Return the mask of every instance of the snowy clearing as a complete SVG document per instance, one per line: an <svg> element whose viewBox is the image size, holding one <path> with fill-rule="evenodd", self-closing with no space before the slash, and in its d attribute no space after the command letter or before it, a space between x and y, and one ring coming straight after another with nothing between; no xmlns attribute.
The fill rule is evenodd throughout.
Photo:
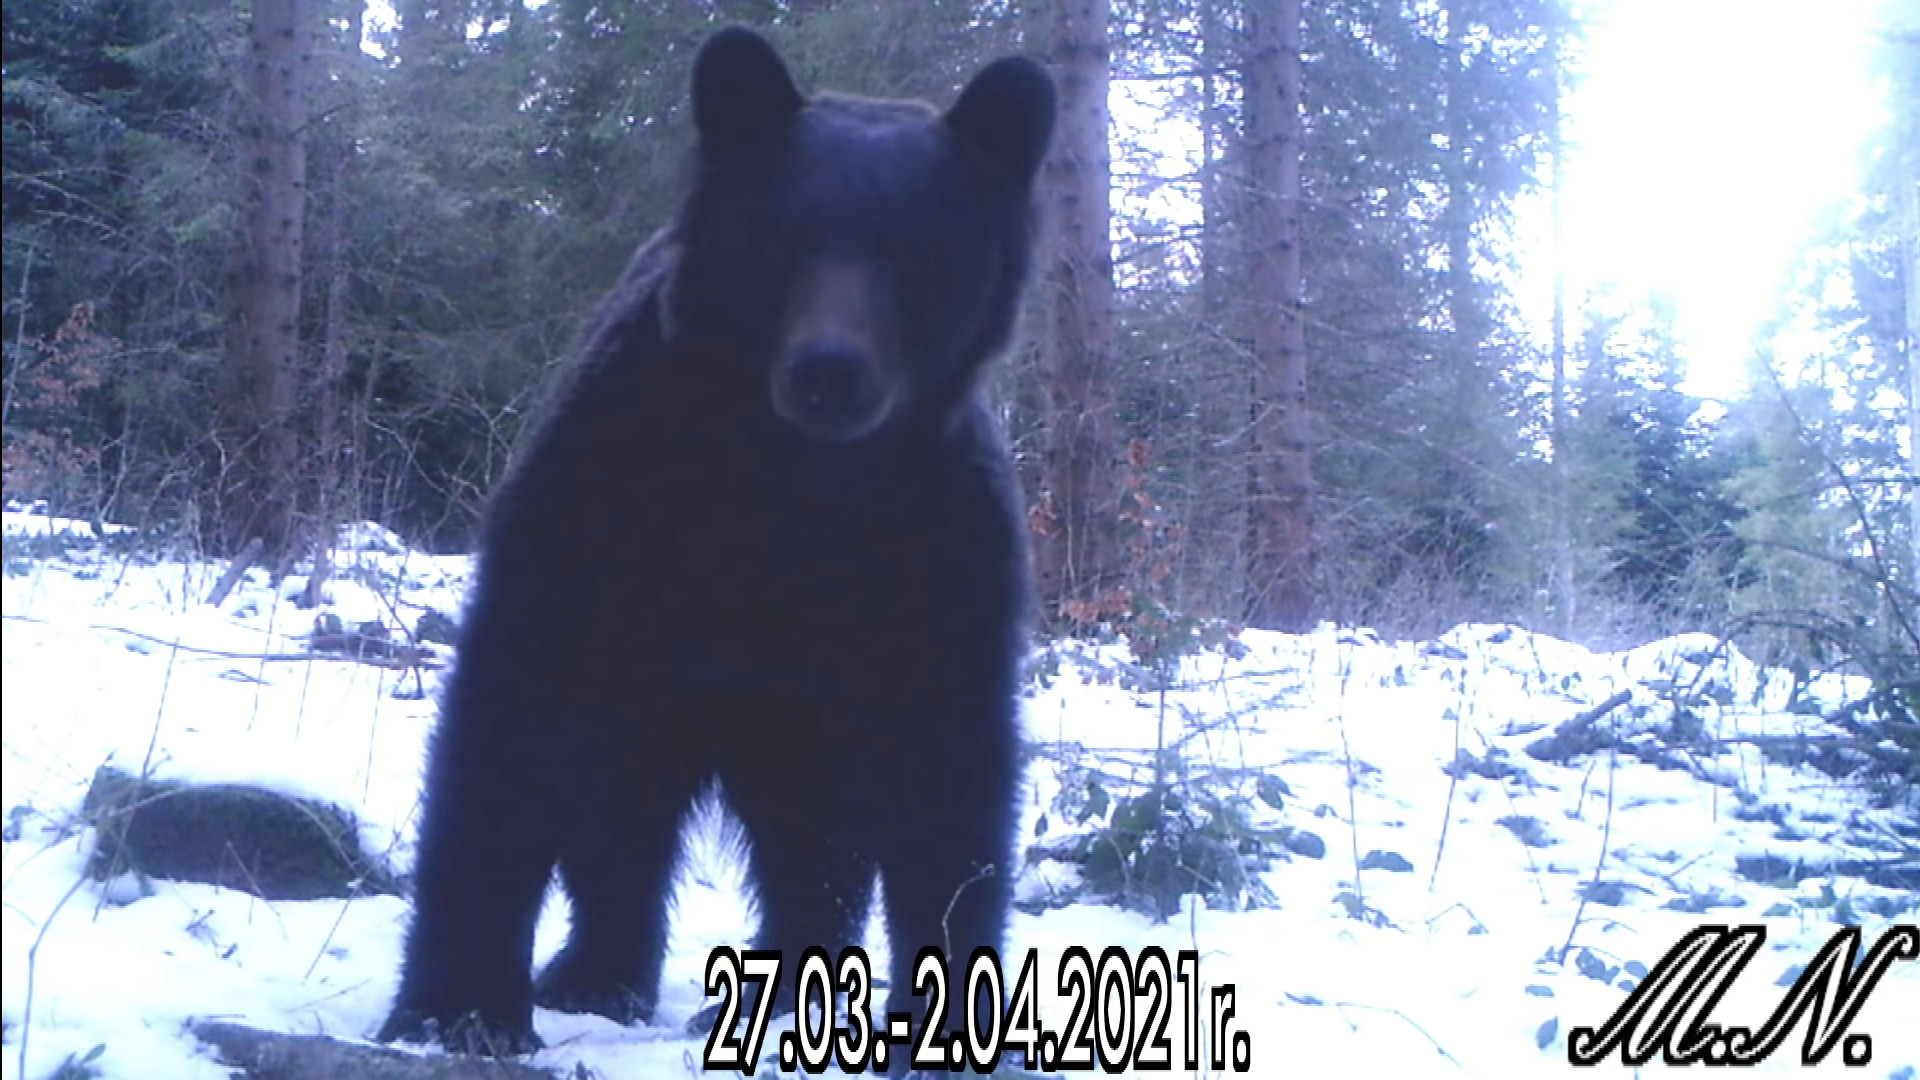
<svg viewBox="0 0 1920 1080"><path fill-rule="evenodd" d="M1063 852L1148 781L1156 745L1178 748L1184 784L1237 814L1241 837L1282 842L1213 907L1188 894L1170 919L1081 900L1081 867L1039 858L1019 879L1009 954L1038 950L1046 1024L1063 1024L1055 966L1067 947L1197 949L1204 983L1236 987L1234 1027L1251 1035L1252 1076L1517 1077L1594 1074L1567 1065L1567 1030L1604 1024L1639 971L1702 923L1765 924L1768 941L1714 1017L1757 1026L1786 992L1781 982L1849 921L1872 943L1890 926L1916 922L1916 892L1843 871L1762 885L1754 868L1882 864L1916 844L1914 792L1879 792L1767 755L1768 737L1825 732L1819 711L1860 696L1863 686L1832 676L1802 686L1698 635L1606 655L1506 626L1470 625L1430 642L1385 642L1366 631L1327 627L1305 636L1245 632L1241 656L1212 651L1185 660L1164 695L1119 646L1055 648L1024 706L1033 754L1021 843ZM103 1046L78 1076L216 1079L230 1074L183 1030L190 1019L226 1019L277 1031L365 1039L381 1022L394 987L406 903L395 897L268 903L244 892L172 881L93 881L85 872L96 834L78 818L89 781L101 764L172 780L249 783L337 804L359 819L362 843L407 871L424 749L451 649L429 646L439 666L407 669L334 658L299 659L319 613L295 606L303 578L273 586L257 568L216 608L203 603L223 565L155 558L84 526L9 511L4 604L4 951L5 1078L45 1078ZM537 1012L543 1063L610 1077L696 1075L702 1043L682 1027L703 1004L702 973L711 947L746 942L754 925L736 861L710 815L691 837L656 1025L626 1029L594 1017ZM412 553L378 526L356 526L327 596L339 623L411 628L429 610L457 616L469 560ZM1896 962L1849 1029L1873 1037L1871 1066L1847 1070L1837 1049L1820 1068L1828 1073L1913 1080L1920 1062L1920 963ZM1630 697L1597 721L1650 752L1578 754L1562 766L1527 756L1526 746L1622 690ZM1653 753L1681 710L1718 752ZM566 924L558 894L541 921L539 959L558 948ZM1799 1029L1759 1071L1799 1073ZM867 945L879 971L885 946L874 925Z"/></svg>

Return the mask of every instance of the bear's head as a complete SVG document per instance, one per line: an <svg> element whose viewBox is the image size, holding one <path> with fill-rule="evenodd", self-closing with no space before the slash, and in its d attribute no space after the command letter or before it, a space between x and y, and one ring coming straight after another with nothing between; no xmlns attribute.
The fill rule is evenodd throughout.
<svg viewBox="0 0 1920 1080"><path fill-rule="evenodd" d="M1029 261L1032 183L1050 140L1055 110L1053 81L1041 67L1025 59L1005 58L981 70L943 115L921 104L801 94L779 56L760 36L738 28L718 32L704 44L693 67L692 106L698 141L695 184L672 232L678 259L663 305L669 337L691 340L763 391L766 406L785 426L818 443L851 445L898 426L942 419L968 397L980 368L1008 342Z"/></svg>

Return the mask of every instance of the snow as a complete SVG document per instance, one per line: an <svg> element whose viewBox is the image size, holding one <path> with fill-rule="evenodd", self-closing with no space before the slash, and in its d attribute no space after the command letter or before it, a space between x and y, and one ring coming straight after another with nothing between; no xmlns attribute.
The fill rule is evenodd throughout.
<svg viewBox="0 0 1920 1080"><path fill-rule="evenodd" d="M1027 949L1039 951L1044 1022L1058 1028L1066 1010L1054 987L1059 955L1070 946L1197 949L1204 983L1236 986L1234 1028L1251 1034L1253 1076L1519 1077L1566 1076L1568 1028L1600 1025L1623 1000L1626 962L1651 966L1689 930L1705 922L1764 923L1769 942L1714 1015L1725 1022L1758 1023L1784 993L1776 983L1834 934L1837 899L1874 941L1891 922L1914 923L1914 897L1843 876L1815 877L1783 890L1737 875L1736 855L1884 859L1904 809L1877 809L1871 792L1736 742L1679 770L1603 751L1556 766L1524 755L1525 746L1619 690L1631 695L1607 723L1650 744L1684 696L1706 733L1722 740L1823 731L1821 718L1794 709L1792 676L1762 669L1712 637L1690 634L1610 655L1503 625L1464 625L1431 642L1388 642L1365 630L1327 626L1299 637L1246 631L1236 655L1210 650L1160 672L1134 665L1123 646L1056 645L1024 707L1032 755L1021 837L1056 850L1100 821L1076 824L1074 794L1093 777L1114 801L1144 789L1158 744L1178 748L1190 781L1238 808L1252 831L1304 830L1325 841L1325 856L1272 858L1237 904L1186 897L1169 920L1071 898L1082 882L1077 864L1040 858L1017 879L1007 979ZM189 1020L226 1019L274 1030L363 1040L379 1025L394 989L406 904L394 897L276 903L198 883L94 883L83 871L94 837L78 816L89 778L103 762L170 779L251 783L338 803L360 819L365 846L408 868L425 743L452 650L433 646L436 666L420 673L301 654L317 613L294 605L304 580L275 584L253 569L218 609L202 602L224 566L141 553L138 544L30 510L5 513L3 804L15 829L5 845L0 988L6 1031L1 1078L43 1078L98 1047L96 1075L159 1079L227 1076L183 1029ZM550 1046L536 1061L612 1077L693 1074L703 1042L682 1029L700 1007L707 951L750 938L754 917L728 827L710 810L691 828L657 1023L636 1028L541 1010L535 1024ZM375 619L410 626L427 610L457 615L470 561L415 553L389 531L367 522L347 529L325 608L349 626ZM1873 1036L1873 1064L1848 1076L1913 1078L1920 1063L1920 962L1896 963L1849 1029ZM1803 692L1830 708L1863 692L1859 681L1823 675ZM556 891L538 931L539 960L560 946L567 916ZM1581 901L1607 838L1600 879L1620 886L1617 905ZM1611 983L1553 961L1569 936ZM1446 766L1461 754L1523 770L1500 779ZM1364 869L1355 888L1355 862L1378 850L1403 857L1413 870ZM1715 893L1743 904L1696 914L1664 904ZM1798 1032L1759 1071L1800 1071ZM1502 821L1524 818L1551 842L1529 848ZM866 946L881 971L886 949L876 916Z"/></svg>

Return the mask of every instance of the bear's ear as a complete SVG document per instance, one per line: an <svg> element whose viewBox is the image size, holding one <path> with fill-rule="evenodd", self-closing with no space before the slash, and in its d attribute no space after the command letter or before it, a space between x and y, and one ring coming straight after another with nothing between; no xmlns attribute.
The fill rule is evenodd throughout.
<svg viewBox="0 0 1920 1080"><path fill-rule="evenodd" d="M965 139L1003 165L1022 184L1030 184L1047 151L1055 120L1055 88L1051 76L1038 64L1022 57L1008 57L995 61L974 77L945 116L945 122Z"/></svg>
<svg viewBox="0 0 1920 1080"><path fill-rule="evenodd" d="M755 33L742 27L731 27L712 34L702 46L694 63L691 92L693 113L703 155L710 159L730 156L765 143L788 124L805 103L781 58L769 43Z"/></svg>

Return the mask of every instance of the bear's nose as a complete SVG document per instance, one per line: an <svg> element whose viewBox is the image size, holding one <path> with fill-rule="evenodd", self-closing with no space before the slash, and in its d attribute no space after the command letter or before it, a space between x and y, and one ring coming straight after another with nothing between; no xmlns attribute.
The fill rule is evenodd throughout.
<svg viewBox="0 0 1920 1080"><path fill-rule="evenodd" d="M855 440L873 429L881 421L886 397L874 360L862 350L838 344L806 344L789 353L774 386L775 410L804 434L826 441L839 442Z"/></svg>

